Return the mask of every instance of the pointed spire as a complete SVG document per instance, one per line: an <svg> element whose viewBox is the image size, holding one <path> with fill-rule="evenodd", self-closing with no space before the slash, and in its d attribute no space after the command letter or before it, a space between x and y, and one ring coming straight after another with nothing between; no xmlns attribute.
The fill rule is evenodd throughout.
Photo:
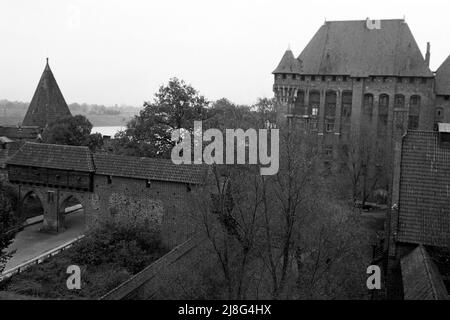
<svg viewBox="0 0 450 320"><path fill-rule="evenodd" d="M35 126L44 127L60 119L71 115L70 111L61 92L48 63L48 57L46 60L46 65L30 104L22 124L24 126Z"/></svg>
<svg viewBox="0 0 450 320"><path fill-rule="evenodd" d="M288 48L282 58L276 69L273 72L273 74L301 74L301 65L300 61L295 58L290 48Z"/></svg>

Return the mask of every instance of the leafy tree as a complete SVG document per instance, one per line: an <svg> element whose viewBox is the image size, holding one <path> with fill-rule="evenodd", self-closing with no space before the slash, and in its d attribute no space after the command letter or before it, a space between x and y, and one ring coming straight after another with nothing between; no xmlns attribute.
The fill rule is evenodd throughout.
<svg viewBox="0 0 450 320"><path fill-rule="evenodd" d="M171 141L171 134L174 129L184 129L192 132L193 128L194 120L207 120L209 101L190 85L176 78L171 78L167 84L160 87L154 98L153 102L144 102L144 109L127 124L127 129L117 135L111 146L112 151L118 153L138 156L159 157L170 157L170 152L175 143Z"/></svg>
<svg viewBox="0 0 450 320"><path fill-rule="evenodd" d="M45 143L66 145L83 146L87 146L93 151L102 146L103 140L100 134L91 134L92 126L91 122L83 115L76 115L63 118L49 125L44 131L42 136Z"/></svg>
<svg viewBox="0 0 450 320"><path fill-rule="evenodd" d="M0 185L0 273L2 272L7 262L11 256L13 252L5 251L12 242L16 234L11 230L15 225L15 221L13 213L11 201L7 195L7 193L2 185Z"/></svg>

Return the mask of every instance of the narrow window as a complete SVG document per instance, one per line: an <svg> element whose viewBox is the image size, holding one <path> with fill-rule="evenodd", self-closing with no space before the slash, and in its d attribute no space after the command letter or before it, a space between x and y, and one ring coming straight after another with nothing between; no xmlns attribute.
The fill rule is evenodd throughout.
<svg viewBox="0 0 450 320"><path fill-rule="evenodd" d="M316 91L312 91L310 92L309 103L309 108L308 112L309 114L310 115L314 117L318 116L319 112L320 100L320 93Z"/></svg>
<svg viewBox="0 0 450 320"><path fill-rule="evenodd" d="M436 108L435 116L435 120L438 122L442 122L443 118L443 108L438 107L440 108Z"/></svg>
<svg viewBox="0 0 450 320"><path fill-rule="evenodd" d="M411 130L417 130L419 127L420 106L420 100L421 100L420 96L416 95L410 97L410 105L408 123L408 129Z"/></svg>
<svg viewBox="0 0 450 320"><path fill-rule="evenodd" d="M294 104L294 114L297 115L303 115L305 114L304 105L304 91L300 90L297 93L297 95Z"/></svg>
<svg viewBox="0 0 450 320"><path fill-rule="evenodd" d="M395 101L394 106L396 109L399 108L404 108L405 106L405 97L403 95L399 94L398 94L396 95L395 96Z"/></svg>
<svg viewBox="0 0 450 320"><path fill-rule="evenodd" d="M363 115L367 117L370 120L372 118L373 110L373 95L371 94L366 94L364 95L363 108Z"/></svg>
<svg viewBox="0 0 450 320"><path fill-rule="evenodd" d="M351 115L352 107L352 92L348 91L344 91L342 95L342 109L341 116L343 120L347 120L350 119Z"/></svg>
<svg viewBox="0 0 450 320"><path fill-rule="evenodd" d="M326 95L325 106L325 119L326 131L329 132L333 132L334 130L335 117L336 107L336 92L332 91L328 91Z"/></svg>
<svg viewBox="0 0 450 320"><path fill-rule="evenodd" d="M107 184L112 184L112 177L111 176L107 176Z"/></svg>
<svg viewBox="0 0 450 320"><path fill-rule="evenodd" d="M383 136L387 134L388 115L389 105L389 96L386 94L381 94L379 98L379 106L378 115L377 132L378 136Z"/></svg>

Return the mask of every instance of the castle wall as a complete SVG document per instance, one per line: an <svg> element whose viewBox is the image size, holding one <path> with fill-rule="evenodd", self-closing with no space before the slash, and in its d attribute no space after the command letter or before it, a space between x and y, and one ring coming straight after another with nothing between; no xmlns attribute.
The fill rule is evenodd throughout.
<svg viewBox="0 0 450 320"><path fill-rule="evenodd" d="M318 125L317 135L323 136L321 145L335 148L340 143L345 143L352 134L358 135L363 125L367 127L373 136L378 136L384 144L387 138L397 140L407 131L411 97L416 96L420 97L419 121L418 130L433 130L435 121L435 96L433 92L434 79L428 78L408 78L386 77L353 78L341 76L312 76L288 75L276 74L275 78L274 91L278 102L277 113L281 126L286 123L284 119L288 118L295 122L303 122L307 121L304 115L296 114L296 104L303 104L308 112L309 101L311 92L320 92L319 113L317 117ZM327 92L335 92L337 97L333 131L327 130L325 112ZM376 131L383 127L378 127L380 98L383 94L389 96L388 118L387 125L381 133ZM342 110L342 98L344 92L352 92L352 103L350 125L346 125ZM367 93L373 95L373 104L372 115L368 121L363 115L364 97ZM404 106L400 108L394 104L396 95L404 95ZM445 115L450 121L450 104L444 104ZM302 102L298 102L298 97L302 96L300 92L304 93Z"/></svg>
<svg viewBox="0 0 450 320"><path fill-rule="evenodd" d="M122 205L121 201L138 200L145 208L149 214L162 214L162 223L161 225L163 240L166 245L171 248L187 240L196 230L193 220L190 216L189 203L192 193L193 187L183 183L179 183L159 181L151 181L148 185L147 180L118 177L110 177L102 175L94 175L94 192L97 199L97 205L94 210L98 218L105 218L115 214L114 210Z"/></svg>

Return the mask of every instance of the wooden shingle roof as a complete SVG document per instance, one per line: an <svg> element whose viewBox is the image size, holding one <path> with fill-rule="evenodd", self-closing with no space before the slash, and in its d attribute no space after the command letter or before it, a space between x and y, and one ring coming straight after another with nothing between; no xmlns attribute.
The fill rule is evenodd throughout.
<svg viewBox="0 0 450 320"><path fill-rule="evenodd" d="M436 246L441 247L450 247L450 148L439 143L439 132L417 131L409 131L403 140L402 149L402 156L400 172L400 190L398 228L397 240L401 242Z"/></svg>
<svg viewBox="0 0 450 320"><path fill-rule="evenodd" d="M321 26L298 58L302 64L302 74L321 75L347 75L359 77L376 76L400 76L433 77L417 44L407 24L402 20L380 20L380 29L369 29L365 21L330 21Z"/></svg>
<svg viewBox="0 0 450 320"><path fill-rule="evenodd" d="M401 269L403 285L404 297L405 300L450 300L442 278L436 266L423 246L420 245L406 256L401 259Z"/></svg>
<svg viewBox="0 0 450 320"><path fill-rule="evenodd" d="M123 177L129 177L133 178L154 180L195 184L201 184L205 183L207 168L205 165L174 165L170 159L163 159L134 157L118 155L96 153L93 154L96 170L96 174Z"/></svg>
<svg viewBox="0 0 450 320"><path fill-rule="evenodd" d="M71 170L85 172L94 172L94 166L91 153L88 147L78 146L57 145L51 144L36 143L26 142L9 160L5 161L7 165L14 165L36 167L65 170Z"/></svg>

